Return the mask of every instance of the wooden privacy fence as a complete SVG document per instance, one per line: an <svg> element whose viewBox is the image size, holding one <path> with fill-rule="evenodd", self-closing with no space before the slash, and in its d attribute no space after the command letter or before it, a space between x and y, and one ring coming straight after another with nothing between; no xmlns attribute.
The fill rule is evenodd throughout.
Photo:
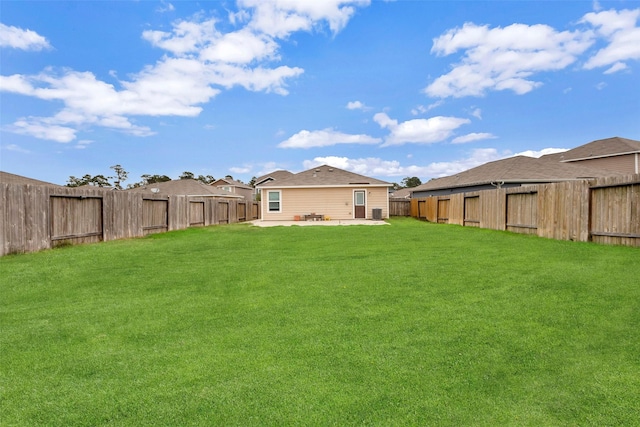
<svg viewBox="0 0 640 427"><path fill-rule="evenodd" d="M84 189L30 185L0 184L0 256L13 253L32 252L67 244L87 243L137 237L195 226L235 223L259 218L259 203L242 200L204 197L172 196L168 197L152 196L137 192L121 191L109 191L102 189Z"/></svg>
<svg viewBox="0 0 640 427"><path fill-rule="evenodd" d="M561 240L590 241L605 244L640 246L640 174L630 176L534 185L512 188L452 194L447 196L435 196L411 200L411 216L433 222L454 224L537 235L543 237Z"/></svg>
<svg viewBox="0 0 640 427"><path fill-rule="evenodd" d="M411 216L411 204L409 199L389 199L389 216Z"/></svg>

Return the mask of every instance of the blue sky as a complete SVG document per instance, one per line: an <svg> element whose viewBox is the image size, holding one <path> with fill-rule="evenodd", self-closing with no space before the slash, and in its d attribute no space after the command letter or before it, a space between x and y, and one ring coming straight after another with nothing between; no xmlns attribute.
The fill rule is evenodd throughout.
<svg viewBox="0 0 640 427"><path fill-rule="evenodd" d="M126 184L137 182L142 174L160 174L176 178L184 171L218 178L229 174L244 181L280 168L298 172L324 163L394 183L413 175L423 180L453 174L487 162L524 152L534 156L614 136L640 140L640 1L505 1L232 0L226 1L0 1L0 170L61 184L71 176L113 174L110 166L120 164L130 174Z"/></svg>

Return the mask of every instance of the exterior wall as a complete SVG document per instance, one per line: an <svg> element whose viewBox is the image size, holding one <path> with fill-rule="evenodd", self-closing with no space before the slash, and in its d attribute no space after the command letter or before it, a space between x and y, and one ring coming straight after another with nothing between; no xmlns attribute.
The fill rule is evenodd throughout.
<svg viewBox="0 0 640 427"><path fill-rule="evenodd" d="M253 196L254 190L251 188L244 188L225 184L221 184L216 186L218 189L231 192L232 193L244 197L244 199L248 201L252 201L254 197Z"/></svg>
<svg viewBox="0 0 640 427"><path fill-rule="evenodd" d="M640 173L640 154L636 153L631 154L608 157L589 159L567 162L567 163L599 169L609 170L623 174L635 174Z"/></svg>
<svg viewBox="0 0 640 427"><path fill-rule="evenodd" d="M382 209L382 218L389 218L388 199L388 191L387 187L368 188L364 187L340 188L304 188L298 189L288 188L280 189L274 188L262 188L261 205L262 219L267 221L271 220L292 221L296 215L302 216L312 213L323 215L333 220L349 220L354 219L354 190L366 190L366 219L372 219L372 209L377 208ZM281 212L277 213L269 212L268 207L268 191L281 191Z"/></svg>
<svg viewBox="0 0 640 427"><path fill-rule="evenodd" d="M416 191L412 192L412 198L423 198L433 196L448 196L454 194L464 193L487 190L494 190L497 188L489 184L481 185L461 187L456 187L444 189L428 190ZM522 183L505 183L501 185L501 188L508 188L519 187L523 185Z"/></svg>

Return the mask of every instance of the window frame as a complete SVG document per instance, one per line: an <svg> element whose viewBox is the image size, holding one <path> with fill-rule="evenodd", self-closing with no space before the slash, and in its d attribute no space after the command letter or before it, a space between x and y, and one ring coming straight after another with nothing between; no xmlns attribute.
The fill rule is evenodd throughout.
<svg viewBox="0 0 640 427"><path fill-rule="evenodd" d="M282 211L282 191L280 190L267 190L267 195L266 199L267 209L268 213L281 213ZM277 200L271 200L270 194L277 194L278 196ZM278 209L271 209L271 203L278 203Z"/></svg>

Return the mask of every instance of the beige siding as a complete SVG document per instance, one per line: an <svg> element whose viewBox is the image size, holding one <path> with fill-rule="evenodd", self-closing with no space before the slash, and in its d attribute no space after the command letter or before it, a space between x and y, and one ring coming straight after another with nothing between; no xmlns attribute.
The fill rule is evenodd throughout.
<svg viewBox="0 0 640 427"><path fill-rule="evenodd" d="M306 214L313 213L323 215L333 220L348 220L354 218L354 198L353 191L358 190L366 190L366 219L372 219L372 209L377 208L382 209L382 218L388 218L388 189L384 187L370 188L354 187L352 188L309 188L293 189L289 188L279 189L275 188L263 189L261 199L263 216L263 220L282 220L291 221L297 215L302 217ZM269 212L268 207L268 191L277 191L281 191L281 212L277 213Z"/></svg>
<svg viewBox="0 0 640 427"><path fill-rule="evenodd" d="M568 163L572 164L590 167L597 169L601 169L610 170L622 174L631 174L640 173L638 169L638 153L616 156L575 161Z"/></svg>

